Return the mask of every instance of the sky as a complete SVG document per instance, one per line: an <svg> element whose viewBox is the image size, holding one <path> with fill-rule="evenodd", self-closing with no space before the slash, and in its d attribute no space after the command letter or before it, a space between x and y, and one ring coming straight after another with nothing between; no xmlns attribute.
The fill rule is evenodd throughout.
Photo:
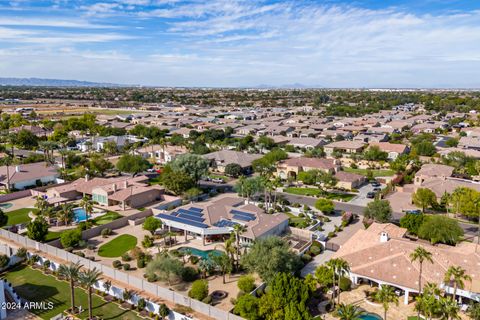
<svg viewBox="0 0 480 320"><path fill-rule="evenodd" d="M480 88L480 0L360 0L356 1L324 0L102 0L0 0L0 77L31 77L80 80L126 84L158 86L227 87L248 87L262 85L279 86L298 83L308 86L325 87L365 87Z"/></svg>

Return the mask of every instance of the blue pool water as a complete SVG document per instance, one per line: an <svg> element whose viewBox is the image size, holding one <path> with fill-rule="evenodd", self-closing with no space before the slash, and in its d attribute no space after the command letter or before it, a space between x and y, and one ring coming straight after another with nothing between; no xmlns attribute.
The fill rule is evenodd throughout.
<svg viewBox="0 0 480 320"><path fill-rule="evenodd" d="M204 259L208 259L208 255L211 253L214 255L221 255L222 253L221 251L217 250L200 250L195 248L187 247L181 247L177 250L181 251L190 250L191 254L199 257Z"/></svg>
<svg viewBox="0 0 480 320"><path fill-rule="evenodd" d="M366 314L359 317L359 318L363 320L381 320L383 319L379 316L375 314L369 313Z"/></svg>
<svg viewBox="0 0 480 320"><path fill-rule="evenodd" d="M82 208L76 208L74 209L73 210L74 214L76 223L77 222L81 222L87 220L87 216L86 211Z"/></svg>

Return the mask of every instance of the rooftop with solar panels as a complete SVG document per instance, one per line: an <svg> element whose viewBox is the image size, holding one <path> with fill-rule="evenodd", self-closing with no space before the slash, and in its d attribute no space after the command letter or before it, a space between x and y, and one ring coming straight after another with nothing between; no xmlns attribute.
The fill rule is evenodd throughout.
<svg viewBox="0 0 480 320"><path fill-rule="evenodd" d="M155 216L161 220L167 227L183 230L200 235L210 235L229 234L237 224L246 227L246 231L243 235L253 240L275 229L282 233L288 225L288 217L282 213L274 214L266 214L264 210L253 204L249 204L242 198L226 194L212 199L208 201L191 204L168 211L162 210L154 210Z"/></svg>

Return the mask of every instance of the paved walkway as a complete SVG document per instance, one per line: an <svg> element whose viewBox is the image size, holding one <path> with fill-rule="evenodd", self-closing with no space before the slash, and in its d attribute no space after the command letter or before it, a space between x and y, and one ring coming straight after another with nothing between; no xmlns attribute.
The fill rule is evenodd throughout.
<svg viewBox="0 0 480 320"><path fill-rule="evenodd" d="M321 265L322 265L329 260L330 260L334 253L334 252L329 250L325 250L325 251L318 255L314 257L312 261L305 265L301 271L301 276L304 277L308 274L314 274L317 267Z"/></svg>

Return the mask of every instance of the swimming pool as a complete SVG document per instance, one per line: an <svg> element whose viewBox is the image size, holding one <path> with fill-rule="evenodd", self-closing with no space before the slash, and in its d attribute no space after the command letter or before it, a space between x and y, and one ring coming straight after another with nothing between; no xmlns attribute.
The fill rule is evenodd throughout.
<svg viewBox="0 0 480 320"><path fill-rule="evenodd" d="M81 222L87 220L87 215L85 209L81 208L74 208L73 210L76 223L77 222Z"/></svg>
<svg viewBox="0 0 480 320"><path fill-rule="evenodd" d="M1 203L0 205L0 209L8 209L14 205L11 203Z"/></svg>
<svg viewBox="0 0 480 320"><path fill-rule="evenodd" d="M376 314L370 313L366 313L368 314L365 314L359 317L359 319L366 320L382 320L382 318Z"/></svg>
<svg viewBox="0 0 480 320"><path fill-rule="evenodd" d="M177 250L180 251L184 251L189 250L191 254L199 257L203 259L208 259L209 254L212 253L212 254L217 256L222 254L224 252L217 250L202 250L194 248L188 247L181 247Z"/></svg>

